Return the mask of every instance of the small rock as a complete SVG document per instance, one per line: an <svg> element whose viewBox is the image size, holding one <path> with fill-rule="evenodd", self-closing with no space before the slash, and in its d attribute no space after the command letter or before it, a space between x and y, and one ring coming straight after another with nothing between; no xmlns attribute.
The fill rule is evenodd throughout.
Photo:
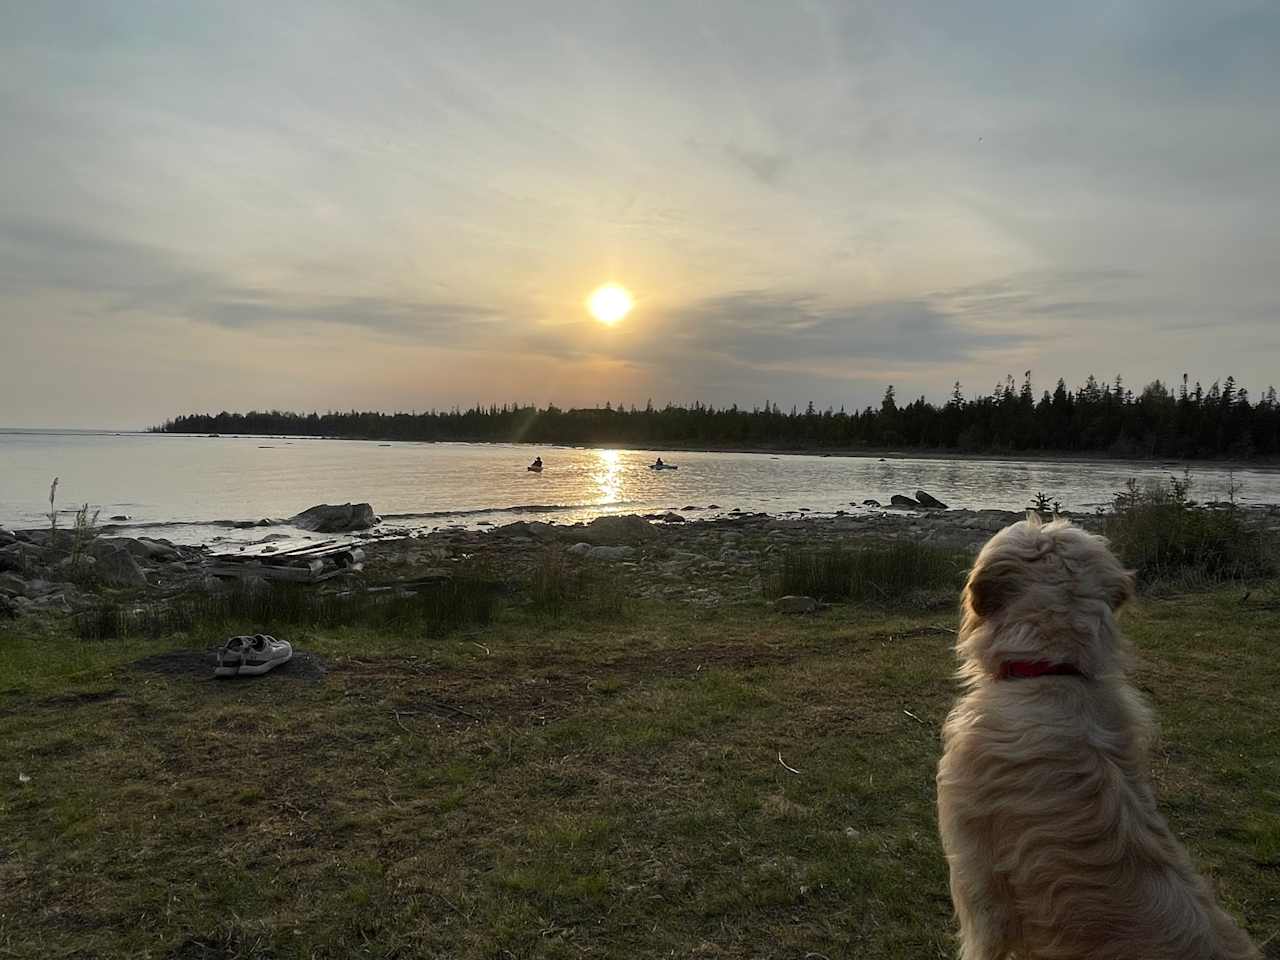
<svg viewBox="0 0 1280 960"><path fill-rule="evenodd" d="M862 505L876 508L880 508L881 504L878 500L874 499L865 499L862 503Z"/></svg>
<svg viewBox="0 0 1280 960"><path fill-rule="evenodd" d="M815 599L809 596L789 595L782 597L775 601L774 606L775 611L784 614L807 614L814 613L821 609L821 604Z"/></svg>
<svg viewBox="0 0 1280 960"><path fill-rule="evenodd" d="M686 519L681 514L674 512L667 512L661 516L661 520L668 523L685 523Z"/></svg>
<svg viewBox="0 0 1280 960"><path fill-rule="evenodd" d="M629 546L609 546L602 545L590 547L586 554L586 559L602 561L623 561L631 558L635 552L634 548Z"/></svg>
<svg viewBox="0 0 1280 960"><path fill-rule="evenodd" d="M16 575L9 573L0 573L0 596L26 596L26 581Z"/></svg>
<svg viewBox="0 0 1280 960"><path fill-rule="evenodd" d="M73 608L63 593L57 593L44 596L34 602L35 608L44 611L52 611L60 613L69 613L73 612Z"/></svg>
<svg viewBox="0 0 1280 960"><path fill-rule="evenodd" d="M121 514L113 515L108 518L111 521L115 522L119 522L128 521L132 519L130 516Z"/></svg>

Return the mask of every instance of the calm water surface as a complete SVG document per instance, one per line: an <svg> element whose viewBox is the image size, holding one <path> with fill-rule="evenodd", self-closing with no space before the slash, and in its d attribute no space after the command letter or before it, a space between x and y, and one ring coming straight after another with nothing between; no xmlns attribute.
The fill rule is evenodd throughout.
<svg viewBox="0 0 1280 960"><path fill-rule="evenodd" d="M955 507L1020 509L1037 490L1059 498L1067 509L1087 510L1104 503L1130 478L1157 479L1182 470L1181 466L1146 462L969 461L902 457L834 457L702 452L660 452L679 471L649 471L656 452L515 445L380 443L339 440L0 430L0 525L15 527L43 525L50 479L59 476L58 507L65 510L87 501L106 518L127 514L132 534L149 533L188 543L261 537L266 530L231 531L215 522L289 517L313 504L367 501L395 526L422 529L457 524L473 527L525 517L573 521L611 512L647 512L696 506L690 517L710 516L736 509L777 513L803 509L826 514L871 497L887 503L890 495L924 489ZM1280 503L1280 470L1250 469L1234 472L1245 502ZM1193 467L1196 496L1209 500L1226 494L1228 471L1206 464ZM542 475L524 470L536 454L547 464Z"/></svg>

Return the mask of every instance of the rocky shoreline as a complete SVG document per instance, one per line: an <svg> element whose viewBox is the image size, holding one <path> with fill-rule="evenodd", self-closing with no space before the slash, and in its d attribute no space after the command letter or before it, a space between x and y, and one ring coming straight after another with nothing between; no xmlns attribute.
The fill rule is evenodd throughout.
<svg viewBox="0 0 1280 960"><path fill-rule="evenodd" d="M561 553L566 563L609 571L628 596L709 605L761 597L763 575L782 553L793 548L912 541L971 555L997 530L1026 516L1024 511L946 509L939 507L815 516L799 512L790 516L742 513L691 521L679 513L602 516L588 523L565 524L524 520L482 530L448 528L424 534L363 540L364 569L314 587L329 590L449 578L466 564L479 565L503 582L527 582L551 550ZM47 613L79 613L116 598L161 600L190 592L226 590L235 581L210 575L211 548L176 545L164 540L97 535L78 543L72 530L0 530L0 618ZM1250 522L1280 533L1280 507L1249 509ZM1084 527L1098 529L1102 520L1095 513L1068 517ZM269 591L271 584L250 577L249 586Z"/></svg>

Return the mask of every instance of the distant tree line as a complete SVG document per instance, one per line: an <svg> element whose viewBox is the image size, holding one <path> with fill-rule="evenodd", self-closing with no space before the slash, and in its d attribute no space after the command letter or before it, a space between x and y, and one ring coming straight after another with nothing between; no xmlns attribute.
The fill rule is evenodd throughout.
<svg viewBox="0 0 1280 960"><path fill-rule="evenodd" d="M855 411L807 408L784 411L772 403L751 410L705 405L629 408L608 403L598 408L565 409L514 404L418 413L338 412L301 414L281 411L184 415L153 429L159 432L313 436L383 440L468 441L792 449L907 449L996 453L1035 451L1089 453L1142 458L1263 458L1280 456L1280 406L1274 386L1254 401L1232 376L1205 389L1184 376L1175 389L1157 379L1135 394L1118 376L1112 383L1101 383L1093 376L1073 391L1059 378L1055 389L1035 396L1029 371L1019 386L1009 376L989 394L966 398L958 381L949 400L939 406L922 397L900 404L893 386L888 387L879 406Z"/></svg>

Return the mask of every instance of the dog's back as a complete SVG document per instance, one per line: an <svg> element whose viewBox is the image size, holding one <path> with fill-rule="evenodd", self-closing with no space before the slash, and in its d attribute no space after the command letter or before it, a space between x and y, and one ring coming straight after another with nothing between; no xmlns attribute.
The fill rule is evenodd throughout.
<svg viewBox="0 0 1280 960"><path fill-rule="evenodd" d="M1219 905L1158 812L1146 772L1152 725L1148 711L1123 677L1124 649L1111 614L1130 592L1132 583L1101 540L1067 525L1019 524L992 539L978 559L966 590L959 648L968 689L947 720L938 779L939 820L961 932L962 956L971 960L1015 957L1108 960L1245 960L1261 954Z"/></svg>

